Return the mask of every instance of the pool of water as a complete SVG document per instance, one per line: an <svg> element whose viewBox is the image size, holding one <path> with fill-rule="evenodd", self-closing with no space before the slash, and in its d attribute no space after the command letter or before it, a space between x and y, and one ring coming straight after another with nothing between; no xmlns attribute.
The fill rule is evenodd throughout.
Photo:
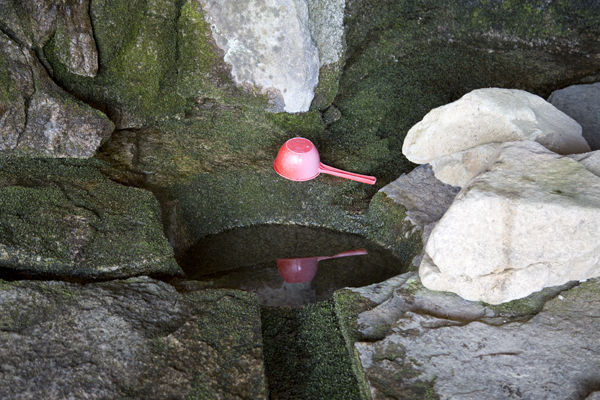
<svg viewBox="0 0 600 400"><path fill-rule="evenodd" d="M201 281L208 286L216 288L234 288L254 292L263 306L301 306L330 298L335 290L345 287L357 287L379 282L405 272L407 263L380 246L360 236L326 229L300 226L276 225L264 225L235 229L203 238L177 258L188 279ZM341 254L340 258L322 259L316 258Z"/></svg>

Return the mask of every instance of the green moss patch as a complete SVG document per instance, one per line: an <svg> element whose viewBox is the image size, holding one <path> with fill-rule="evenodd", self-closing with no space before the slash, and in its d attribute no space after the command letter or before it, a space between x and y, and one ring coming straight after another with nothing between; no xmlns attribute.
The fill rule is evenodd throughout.
<svg viewBox="0 0 600 400"><path fill-rule="evenodd" d="M324 110L332 104L338 92L339 86L339 82L342 72L342 62L340 61L335 63L322 66L319 72L319 82L315 90L314 97L311 105L311 109Z"/></svg>
<svg viewBox="0 0 600 400"><path fill-rule="evenodd" d="M368 213L369 227L367 235L370 239L382 244L392 249L397 256L409 261L421 251L423 246L420 233L419 231L415 231L411 223L406 220L406 209L389 198L386 194L379 192L371 200Z"/></svg>
<svg viewBox="0 0 600 400"><path fill-rule="evenodd" d="M590 7L589 2L546 2L539 0L497 2L488 0L439 2L429 1L416 2L389 0L382 1L358 0L347 4L345 23L346 27L347 59L335 103L343 117L329 127L336 147L333 159L341 167L356 165L364 171L376 171L386 179L392 179L412 168L400 152L405 133L431 109L455 100L473 89L483 87L501 87L520 88L546 97L552 90L580 81L590 75L598 77L598 68L585 55L586 51L597 52L589 39L599 35L600 15L598 4Z"/></svg>
<svg viewBox="0 0 600 400"><path fill-rule="evenodd" d="M370 388L365 376L359 356L353 344L360 339L357 322L358 315L362 312L371 309L376 305L373 302L350 290L342 289L335 292L333 297L335 311L338 322L345 342L347 354L349 355L353 372L357 379L359 385L360 399L371 399Z"/></svg>
<svg viewBox="0 0 600 400"><path fill-rule="evenodd" d="M342 183L334 182L335 178L324 177L317 180L300 183L289 181L279 177L273 170L267 172L247 170L240 170L217 174L200 174L184 183L168 188L168 201L176 203L175 225L181 229L181 243L193 243L205 235L217 233L230 228L267 223L315 225L352 233L364 233L366 218L350 208L355 200L349 187ZM361 184L350 183L355 187Z"/></svg>
<svg viewBox="0 0 600 400"><path fill-rule="evenodd" d="M173 257L173 252L162 232L158 203L151 193L144 190L122 186L107 179L98 172L99 161L10 158L2 158L0 172L0 266L7 269L32 275L53 276L57 275L75 278L111 278L143 274L179 274L180 270Z"/></svg>
<svg viewBox="0 0 600 400"><path fill-rule="evenodd" d="M359 389L335 315L332 302L322 302L299 309L279 309L261 308L262 315L265 364L271 398L286 399L329 399L352 400L361 398Z"/></svg>

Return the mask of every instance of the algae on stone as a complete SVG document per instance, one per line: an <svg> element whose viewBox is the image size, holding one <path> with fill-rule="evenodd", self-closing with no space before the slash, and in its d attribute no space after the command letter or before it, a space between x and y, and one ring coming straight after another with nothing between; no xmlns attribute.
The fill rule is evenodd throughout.
<svg viewBox="0 0 600 400"><path fill-rule="evenodd" d="M143 274L155 274L176 275L182 272L173 259L173 252L162 232L158 203L151 193L144 190L122 186L107 179L98 172L100 165L98 161L54 160L15 158L0 158L0 263L5 271L36 276L58 276L76 278L112 278Z"/></svg>
<svg viewBox="0 0 600 400"><path fill-rule="evenodd" d="M360 313L369 309L374 306L373 302L357 293L347 289L342 289L334 292L333 303L337 321L345 343L347 353L350 358L352 370L358 382L359 391L361 400L371 400L371 396L370 389L363 370L358 353L353 345L360 339L357 322L357 318Z"/></svg>
<svg viewBox="0 0 600 400"><path fill-rule="evenodd" d="M99 57L99 72L95 78L83 78L71 74L57 56L61 50L53 39L43 49L54 70L54 77L69 90L109 114L119 129L149 127L161 121L171 119L179 120L197 104L201 105L206 101L219 103L266 104L266 98L236 88L231 81L230 72L215 45L199 4L191 0L174 2L169 0L153 1L142 0L128 1L123 0L115 1L100 0L92 2L90 10Z"/></svg>
<svg viewBox="0 0 600 400"><path fill-rule="evenodd" d="M36 50L41 48L52 38L60 44L60 50L57 56L67 70L74 74L84 76L94 76L98 68L97 53L89 15L89 0L17 0L0 2L0 29L20 45L30 50ZM46 60L40 60L43 64Z"/></svg>
<svg viewBox="0 0 600 400"><path fill-rule="evenodd" d="M182 101L172 88L176 75L177 48L176 43L177 17L178 11L175 2L165 0L149 2L144 0L126 1L112 1L98 0L91 3L90 12L99 58L99 73L94 77L81 77L70 73L59 57L62 51L61 44L54 38L44 47L44 51L54 70L54 78L69 90L107 113L118 127L139 127L150 121L182 110Z"/></svg>
<svg viewBox="0 0 600 400"><path fill-rule="evenodd" d="M538 0L493 2L488 0L439 2L428 1L422 2L387 0L374 3L368 0L360 0L347 3L346 21L347 60L340 83L340 90L334 102L343 117L329 127L339 149L334 155L335 164L343 168L349 165L360 165L365 172L377 171L390 180L411 167L401 155L401 146L405 133L431 109L454 100L475 88L495 86L519 88L546 97L553 89L599 75L598 65L592 61L598 54L597 42L600 13L598 3L561 1L547 2ZM571 19L569 15L582 16Z"/></svg>
<svg viewBox="0 0 600 400"><path fill-rule="evenodd" d="M280 399L298 399L296 398L355 400L363 399L360 394L357 381L352 369L331 301L327 301L306 306L300 309L280 308L261 308L262 315L265 367L272 397Z"/></svg>
<svg viewBox="0 0 600 400"><path fill-rule="evenodd" d="M396 255L401 257L409 262L421 251L423 245L421 239L421 233L406 217L406 209L402 205L395 202L382 192L378 192L371 200L369 207L369 228L367 231L367 237L392 249Z"/></svg>

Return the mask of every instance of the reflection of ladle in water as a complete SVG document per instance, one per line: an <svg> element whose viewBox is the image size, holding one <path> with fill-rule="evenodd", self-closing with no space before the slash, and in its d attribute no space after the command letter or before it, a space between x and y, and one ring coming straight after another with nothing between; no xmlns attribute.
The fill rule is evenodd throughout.
<svg viewBox="0 0 600 400"><path fill-rule="evenodd" d="M331 256L310 257L300 258L293 258L277 259L278 270L284 280L289 283L295 283L308 282L312 280L317 272L318 262L323 260L351 256L364 255L368 254L367 249L356 249L347 251Z"/></svg>

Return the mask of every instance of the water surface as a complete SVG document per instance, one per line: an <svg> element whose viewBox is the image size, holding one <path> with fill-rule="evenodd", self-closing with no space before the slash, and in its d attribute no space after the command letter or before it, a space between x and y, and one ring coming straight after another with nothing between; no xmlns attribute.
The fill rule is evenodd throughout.
<svg viewBox="0 0 600 400"><path fill-rule="evenodd" d="M202 238L179 257L179 262L189 279L201 281L214 288L236 288L256 293L262 306L299 306L324 300L330 298L335 290L345 287L357 287L379 282L406 271L406 263L382 247L360 236L321 228L283 225L262 225L235 229ZM287 273L278 269L277 259L283 259L328 256L356 249L365 249L368 254L319 261L312 280L303 279L312 275L288 270Z"/></svg>

